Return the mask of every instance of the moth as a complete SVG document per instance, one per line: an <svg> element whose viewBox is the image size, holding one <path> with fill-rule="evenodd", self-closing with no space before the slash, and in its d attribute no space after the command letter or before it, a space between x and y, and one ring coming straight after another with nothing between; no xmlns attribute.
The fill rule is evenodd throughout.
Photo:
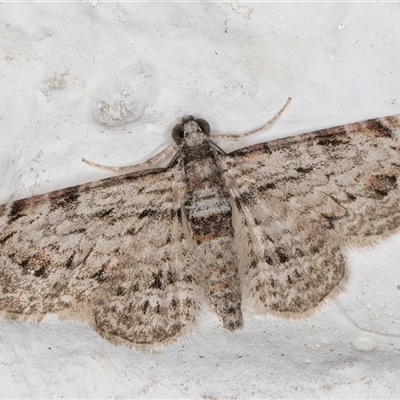
<svg viewBox="0 0 400 400"><path fill-rule="evenodd" d="M169 342L190 332L207 310L215 310L225 328L233 331L243 326L243 309L260 314L273 313L284 316L308 315L319 305L342 289L349 273L343 252L347 246L359 247L369 245L398 231L400 223L400 194L398 182L400 171L400 116L379 118L245 147L227 154L211 140L210 127L206 121L187 116L171 130L176 151L167 167L145 169L17 201L0 206L0 313L5 318L38 321L50 313L87 322L103 337L115 343L142 348ZM146 166L167 152L166 149L142 165ZM288 103L268 125L274 122Z"/></svg>

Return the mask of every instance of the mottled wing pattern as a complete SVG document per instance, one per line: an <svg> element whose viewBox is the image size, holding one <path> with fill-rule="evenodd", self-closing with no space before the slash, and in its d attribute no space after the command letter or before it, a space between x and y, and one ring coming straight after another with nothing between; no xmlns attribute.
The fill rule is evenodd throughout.
<svg viewBox="0 0 400 400"><path fill-rule="evenodd" d="M392 116L242 148L226 155L208 139L209 125L204 120L186 117L174 129L172 135L179 148L169 168L146 170L66 189L0 206L0 314L9 318L39 320L49 312L64 317L79 317L88 322L103 336L113 341L144 347L172 340L192 328L201 308L211 304L227 328L236 329L242 325L241 303L248 311L302 314L316 307L329 295L337 291L346 279L347 269L342 250L347 245L362 246L390 234L400 227L400 116Z"/></svg>
<svg viewBox="0 0 400 400"><path fill-rule="evenodd" d="M136 345L156 344L167 341L192 326L198 309L196 286L192 281L189 268L182 253L179 213L181 195L181 172L178 165L167 170L161 169L138 172L78 186L14 202L0 207L0 309L7 318L38 319L49 313L55 313L62 317L82 317L85 321L89 320L94 328L103 336L117 342L125 340Z"/></svg>
<svg viewBox="0 0 400 400"><path fill-rule="evenodd" d="M241 248L246 253L241 272L243 301L250 309L291 313L302 313L316 306L331 292L338 288L346 277L346 265L340 249L348 245L359 246L374 242L377 238L386 236L397 230L400 224L400 191L399 186L400 164L400 116L392 116L315 132L294 137L260 144L240 149L220 159L225 169L225 179L235 198L241 221L239 228L242 238Z"/></svg>

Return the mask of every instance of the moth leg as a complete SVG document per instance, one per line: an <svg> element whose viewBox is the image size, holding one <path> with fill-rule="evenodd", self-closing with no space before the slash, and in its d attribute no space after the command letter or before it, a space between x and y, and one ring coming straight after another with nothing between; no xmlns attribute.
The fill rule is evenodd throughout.
<svg viewBox="0 0 400 400"><path fill-rule="evenodd" d="M148 166L154 163L165 154L170 151L174 150L174 146L170 145L162 150L158 153L149 159L144 162L132 165L119 167L107 166L90 161L82 157L82 161L87 164L94 167L100 168L105 170L109 170L115 172L130 170L135 168Z"/></svg>
<svg viewBox="0 0 400 400"><path fill-rule="evenodd" d="M284 105L278 112L275 116L264 125L263 126L248 132L239 135L217 134L211 134L210 137L213 138L221 138L229 140L239 141L245 137L252 135L258 132L268 128L275 123L284 111L285 111L292 99L288 98Z"/></svg>

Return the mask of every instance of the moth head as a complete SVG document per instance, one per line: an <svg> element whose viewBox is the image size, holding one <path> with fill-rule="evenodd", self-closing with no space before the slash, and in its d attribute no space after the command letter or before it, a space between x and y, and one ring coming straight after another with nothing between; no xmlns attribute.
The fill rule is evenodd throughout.
<svg viewBox="0 0 400 400"><path fill-rule="evenodd" d="M195 135L201 132L208 137L210 133L210 126L206 120L202 119L196 119L190 115L182 118L182 123L175 125L172 131L172 137L175 142L179 145L181 145L184 138L186 138L191 135Z"/></svg>

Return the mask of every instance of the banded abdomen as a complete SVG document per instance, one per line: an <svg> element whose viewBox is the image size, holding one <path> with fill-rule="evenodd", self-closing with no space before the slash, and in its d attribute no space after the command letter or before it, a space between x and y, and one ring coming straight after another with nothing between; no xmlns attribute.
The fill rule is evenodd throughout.
<svg viewBox="0 0 400 400"><path fill-rule="evenodd" d="M242 326L241 297L237 264L237 256L234 250L234 231L232 223L232 211L219 166L213 150L206 141L195 147L183 146L182 151L182 161L184 166L187 183L187 196L184 204L192 238L196 245L202 259L200 267L204 278L203 288L215 310L222 319L225 327L232 330Z"/></svg>

